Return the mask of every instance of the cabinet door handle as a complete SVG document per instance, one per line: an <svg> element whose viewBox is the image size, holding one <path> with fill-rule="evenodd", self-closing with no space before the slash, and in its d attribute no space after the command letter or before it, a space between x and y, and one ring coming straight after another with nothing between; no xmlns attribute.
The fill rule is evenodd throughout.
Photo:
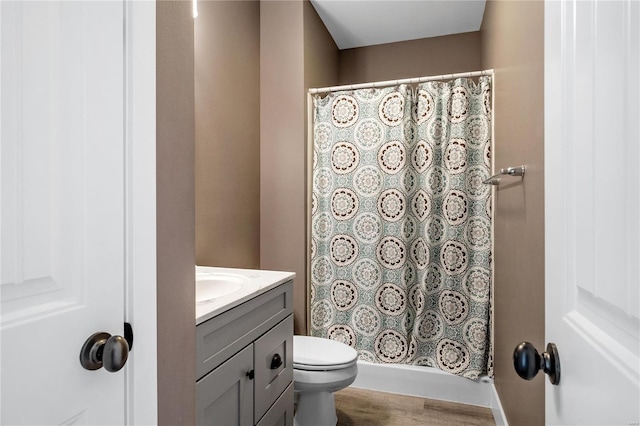
<svg viewBox="0 0 640 426"><path fill-rule="evenodd" d="M254 370L250 370L250 371L246 373L246 376L251 380L253 380L255 376L255 374Z"/></svg>
<svg viewBox="0 0 640 426"><path fill-rule="evenodd" d="M280 355L276 353L273 357L271 361L270 369L276 369L280 367L283 363L282 359Z"/></svg>

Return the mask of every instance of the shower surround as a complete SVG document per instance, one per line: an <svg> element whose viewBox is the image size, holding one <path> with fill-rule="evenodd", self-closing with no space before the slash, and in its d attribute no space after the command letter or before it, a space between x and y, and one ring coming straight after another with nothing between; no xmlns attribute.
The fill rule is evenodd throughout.
<svg viewBox="0 0 640 426"><path fill-rule="evenodd" d="M312 202L311 207L311 334L342 341L357 349L361 360L376 363L412 364L433 367L472 379L491 373L490 339L491 237L491 189L481 182L490 175L491 119L491 78L482 76L477 83L468 77L445 82L427 82L414 87L403 85L381 89L365 89L337 92L314 98Z"/></svg>

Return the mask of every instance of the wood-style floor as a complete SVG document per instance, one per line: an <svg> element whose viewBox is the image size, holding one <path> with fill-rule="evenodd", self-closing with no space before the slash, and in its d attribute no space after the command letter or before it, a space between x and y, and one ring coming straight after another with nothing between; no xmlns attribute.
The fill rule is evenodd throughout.
<svg viewBox="0 0 640 426"><path fill-rule="evenodd" d="M347 388L334 394L338 420L337 426L412 426L416 425L447 426L455 425L476 426L496 426L491 410L487 408L428 399L418 397L379 392L356 388Z"/></svg>

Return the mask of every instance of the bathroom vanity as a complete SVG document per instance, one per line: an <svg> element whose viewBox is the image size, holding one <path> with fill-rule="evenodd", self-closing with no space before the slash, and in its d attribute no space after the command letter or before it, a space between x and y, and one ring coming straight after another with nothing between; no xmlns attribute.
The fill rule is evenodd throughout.
<svg viewBox="0 0 640 426"><path fill-rule="evenodd" d="M293 312L292 305L293 273L206 267L196 267L196 354L197 360L196 405L197 425L256 425L261 426L292 425L294 412L293 391Z"/></svg>

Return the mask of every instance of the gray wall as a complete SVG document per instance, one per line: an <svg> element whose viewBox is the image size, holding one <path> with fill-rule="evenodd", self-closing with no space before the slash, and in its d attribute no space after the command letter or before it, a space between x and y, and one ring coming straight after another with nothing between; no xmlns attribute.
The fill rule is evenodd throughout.
<svg viewBox="0 0 640 426"><path fill-rule="evenodd" d="M530 341L540 350L544 350L544 190L543 186L544 102L544 1L499 1L489 0L486 5L485 14L481 30L483 67L495 69L495 168L525 164L527 168L525 177L521 182L515 179L506 180L499 186L494 210L495 232L495 259L494 306L495 330L494 343L495 384L510 425L544 425L544 375L540 374L530 382L520 379L513 370L512 354L516 345L524 340Z"/></svg>
<svg viewBox="0 0 640 426"><path fill-rule="evenodd" d="M260 12L260 3L256 1L231 0L227 1L199 1L198 6L199 17L194 20L195 32L195 120L196 148L195 155L196 225L196 261L198 265L247 268L259 268L260 264Z"/></svg>
<svg viewBox="0 0 640 426"><path fill-rule="evenodd" d="M294 284L294 328L297 333L304 333L306 319L305 308L305 183L305 146L304 123L305 117L303 4L301 0L292 1L264 0L260 3L260 53L262 59L260 65L260 169L260 265L262 269L272 269L296 272Z"/></svg>
<svg viewBox="0 0 640 426"><path fill-rule="evenodd" d="M481 64L480 51L480 36L479 31L459 34L378 45L344 50L340 51L339 64L339 78L340 84L349 84L427 76L479 70Z"/></svg>
<svg viewBox="0 0 640 426"><path fill-rule="evenodd" d="M338 84L339 78L339 65L340 53L336 45L328 31L312 5L309 1L305 0L303 4L304 36L304 81L305 93L309 88L318 87L324 87Z"/></svg>
<svg viewBox="0 0 640 426"><path fill-rule="evenodd" d="M156 49L157 71L156 105L157 207L157 268L158 422L162 425L195 425L195 348L194 225L194 136L193 23L191 2L178 1L157 1L156 12Z"/></svg>
<svg viewBox="0 0 640 426"><path fill-rule="evenodd" d="M297 272L294 294L296 332L304 333L306 328L306 256L305 211L306 87L327 84L337 84L338 66L338 50L309 1L230 1L199 2L199 17L195 20L196 152L195 164L196 188L196 262L201 265L285 270Z"/></svg>

